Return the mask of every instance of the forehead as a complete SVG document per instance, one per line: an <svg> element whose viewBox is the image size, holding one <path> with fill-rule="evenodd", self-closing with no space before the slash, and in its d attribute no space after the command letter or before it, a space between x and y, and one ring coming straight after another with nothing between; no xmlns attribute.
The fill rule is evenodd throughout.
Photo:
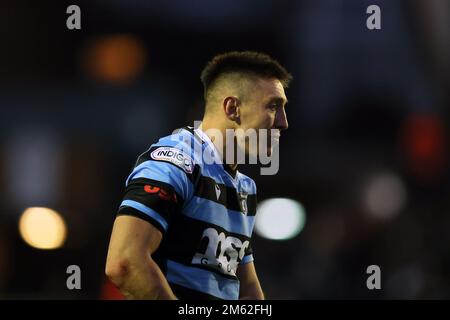
<svg viewBox="0 0 450 320"><path fill-rule="evenodd" d="M287 101L284 89L282 83L278 79L274 78L270 79L262 78L257 78L254 84L255 94L257 94L260 99L264 99L279 98L284 99L282 100Z"/></svg>

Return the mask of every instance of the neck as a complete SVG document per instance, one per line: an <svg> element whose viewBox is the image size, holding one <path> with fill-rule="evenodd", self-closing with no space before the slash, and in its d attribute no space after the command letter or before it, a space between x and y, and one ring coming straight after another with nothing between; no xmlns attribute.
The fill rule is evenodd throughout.
<svg viewBox="0 0 450 320"><path fill-rule="evenodd" d="M224 165L229 167L233 171L237 170L238 165L234 158L232 163L226 162L226 157L223 155L226 155L227 148L236 148L236 143L233 141L230 145L230 142L227 143L226 134L226 129L230 129L230 128L220 123L204 118L199 128L207 135L215 146L219 153L221 158ZM209 129L220 132L223 139L222 143L217 141L217 137L210 133ZM236 151L235 149L234 155L236 155Z"/></svg>

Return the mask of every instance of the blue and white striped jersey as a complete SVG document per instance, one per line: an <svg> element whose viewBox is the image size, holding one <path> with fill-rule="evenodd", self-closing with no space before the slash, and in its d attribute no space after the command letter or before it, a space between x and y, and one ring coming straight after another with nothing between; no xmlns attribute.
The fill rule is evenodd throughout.
<svg viewBox="0 0 450 320"><path fill-rule="evenodd" d="M237 267L254 260L250 243L254 224L256 209L256 187L253 180L238 171L233 172L229 167L211 159L219 156L217 150L207 135L200 130L187 127L176 131L171 135L162 138L139 157L133 170L126 182L125 195L117 215L132 215L148 221L162 232L163 238L160 246L153 256L163 272L178 298L221 299L233 300L239 298L239 282L236 276Z"/></svg>

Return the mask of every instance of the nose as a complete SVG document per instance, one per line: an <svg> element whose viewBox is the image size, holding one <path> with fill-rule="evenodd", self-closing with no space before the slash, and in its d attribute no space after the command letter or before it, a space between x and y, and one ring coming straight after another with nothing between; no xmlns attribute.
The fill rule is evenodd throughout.
<svg viewBox="0 0 450 320"><path fill-rule="evenodd" d="M276 114L275 123L275 127L280 130L284 130L288 129L288 122L286 113L284 108L280 108Z"/></svg>

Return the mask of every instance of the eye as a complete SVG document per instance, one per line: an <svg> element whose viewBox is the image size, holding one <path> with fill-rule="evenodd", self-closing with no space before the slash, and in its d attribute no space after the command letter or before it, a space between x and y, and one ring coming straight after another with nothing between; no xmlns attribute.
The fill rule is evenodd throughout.
<svg viewBox="0 0 450 320"><path fill-rule="evenodd" d="M269 105L269 109L273 110L274 111L278 108L278 104L277 103L273 103Z"/></svg>

